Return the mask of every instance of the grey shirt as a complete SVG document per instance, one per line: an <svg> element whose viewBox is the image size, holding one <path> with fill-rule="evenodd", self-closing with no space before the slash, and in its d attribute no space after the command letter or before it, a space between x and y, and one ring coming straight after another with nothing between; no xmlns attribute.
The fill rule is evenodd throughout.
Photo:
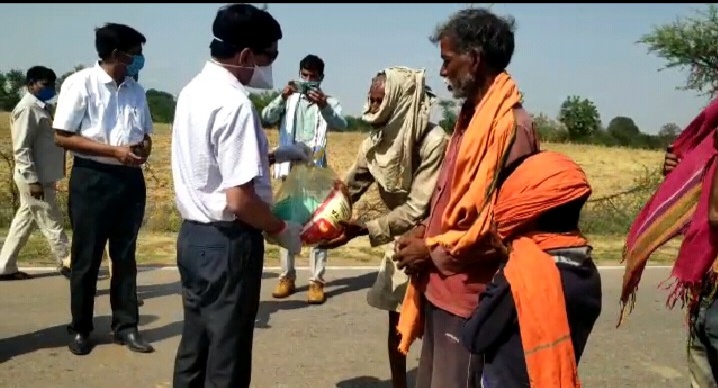
<svg viewBox="0 0 718 388"><path fill-rule="evenodd" d="M438 177L448 142L448 137L445 131L438 125L430 123L421 143L417 143L413 159L415 164L413 180L408 194L400 194L387 192L382 186L378 187L380 198L390 211L385 215L366 223L369 233L369 239L372 246L376 246L388 243L420 223L427 215L430 202ZM350 169L345 180L353 203L357 201L369 188L375 181L367 166L367 156L368 142L365 141L362 145L358 156L354 164Z"/></svg>
<svg viewBox="0 0 718 388"><path fill-rule="evenodd" d="M65 174L65 150L55 145L51 113L47 110L47 105L39 100L33 94L27 93L13 110L10 117L10 123L13 152L15 163L15 176L28 184L33 183L53 183L63 178Z"/></svg>

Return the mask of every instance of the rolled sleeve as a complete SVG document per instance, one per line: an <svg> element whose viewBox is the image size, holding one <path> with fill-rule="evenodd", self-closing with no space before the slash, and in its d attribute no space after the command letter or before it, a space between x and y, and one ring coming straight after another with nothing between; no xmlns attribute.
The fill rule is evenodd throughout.
<svg viewBox="0 0 718 388"><path fill-rule="evenodd" d="M275 124L279 123L286 108L286 102L280 94L262 109L261 116L262 121L268 124Z"/></svg>
<svg viewBox="0 0 718 388"><path fill-rule="evenodd" d="M352 204L356 203L374 182L374 178L368 168L367 164L366 155L367 141L365 140L360 146L360 150L354 164L350 168L344 180L346 186L349 193L350 199Z"/></svg>
<svg viewBox="0 0 718 388"><path fill-rule="evenodd" d="M83 119L86 113L87 105L87 92L82 78L71 76L63 83L60 93L58 97L54 115L53 128L59 130L70 132L78 132Z"/></svg>
<svg viewBox="0 0 718 388"><path fill-rule="evenodd" d="M220 186L223 190L233 187L245 185L250 182L256 177L262 176L262 170L261 157L259 149L259 142L257 137L258 129L254 115L256 114L252 108L250 102L240 104L236 109L229 110L225 113L221 112L218 116L218 125L214 128L213 141L217 151L217 162L219 171L222 177L222 182Z"/></svg>
<svg viewBox="0 0 718 388"><path fill-rule="evenodd" d="M324 108L320 109L320 112L326 122L328 127L332 129L340 131L346 129L348 125L346 120L343 116L342 107L338 100L329 96L327 99L327 104Z"/></svg>

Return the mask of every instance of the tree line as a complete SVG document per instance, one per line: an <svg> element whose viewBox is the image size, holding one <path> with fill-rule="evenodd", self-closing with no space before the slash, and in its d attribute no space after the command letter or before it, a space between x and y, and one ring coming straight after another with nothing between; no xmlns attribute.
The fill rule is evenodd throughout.
<svg viewBox="0 0 718 388"><path fill-rule="evenodd" d="M536 126L543 140L554 142L573 142L598 144L610 146L621 146L647 148L664 148L679 132L678 125L671 123L666 125L660 130L658 135L650 135L641 132L630 117L615 117L606 128L602 127L598 110L591 101L570 95L561 106L558 118L554 120L543 114L534 117ZM4 85L0 90L0 111L11 111L21 98L25 75L21 70L14 69L6 72L0 71L0 85ZM153 121L159 123L172 123L176 101L175 96L167 92L153 89L148 89L146 94ZM457 118L455 101L443 100L438 102L442 112L439 124L448 130L452 129ZM258 93L251 93L250 98L259 112L280 94L277 90ZM348 131L361 132L370 132L370 126L358 117L347 115ZM63 81L70 75L82 69L82 66L78 66L58 77L56 88L60 90Z"/></svg>
<svg viewBox="0 0 718 388"><path fill-rule="evenodd" d="M675 123L666 124L657 135L642 133L630 117L617 117L611 120L606 128L602 127L599 113L594 103L576 96L569 96L562 105L557 119L552 119L542 113L533 119L542 139L551 142L567 142L599 144L609 146L621 146L643 148L663 148L681 131ZM20 70L14 69L7 72L0 72L0 85L5 85L0 91L0 110L11 111L21 98L25 74ZM150 88L146 93L148 103L154 123L172 123L176 100L172 94ZM457 118L455 101L442 99L439 103L442 113L439 125L451 131ZM276 91L268 91L260 93L251 93L250 98L259 112L267 105L280 94ZM347 115L348 131L369 132L370 126L358 117ZM65 78L77 71L81 70L83 66L76 66L74 69L60 76L57 81L57 88L59 91Z"/></svg>
<svg viewBox="0 0 718 388"><path fill-rule="evenodd" d="M694 91L714 99L718 93L718 48L712 37L718 36L718 6L710 3L705 9L696 11L696 15L678 18L674 22L655 27L636 42L646 46L649 53L654 54L666 61L665 68L676 68L687 72L686 82L677 89ZM680 132L680 127L674 123L666 123L660 128L651 128L655 135L642 131L630 117L622 116L614 117L604 127L597 107L593 102L579 96L568 96L561 106L555 119L542 113L534 116L535 125L543 140L553 142L566 142L640 148L665 148ZM19 100L24 80L24 71L13 69L5 72L0 71L0 111L11 111ZM175 97L169 93L149 88L147 98L154 122L172 123L175 106ZM442 113L439 124L448 130L452 129L457 117L457 105L455 101L445 100L439 102ZM249 96L259 111L279 94L276 90L260 93L253 93ZM348 115L348 131L368 132L371 128L358 117ZM77 67L59 77L57 81L58 91L65 78L84 67Z"/></svg>

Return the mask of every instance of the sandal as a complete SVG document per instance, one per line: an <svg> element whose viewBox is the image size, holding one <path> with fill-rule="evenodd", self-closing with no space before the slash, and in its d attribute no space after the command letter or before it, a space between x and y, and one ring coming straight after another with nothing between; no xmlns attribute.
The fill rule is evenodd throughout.
<svg viewBox="0 0 718 388"><path fill-rule="evenodd" d="M0 281L8 281L25 280L29 280L33 278L34 277L25 272L23 272L19 271L14 273L8 274L4 274L0 275Z"/></svg>

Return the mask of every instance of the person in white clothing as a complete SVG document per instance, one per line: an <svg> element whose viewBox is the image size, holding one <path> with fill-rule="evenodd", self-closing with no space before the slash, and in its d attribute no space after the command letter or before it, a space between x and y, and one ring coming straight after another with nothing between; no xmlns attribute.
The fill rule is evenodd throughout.
<svg viewBox="0 0 718 388"><path fill-rule="evenodd" d="M337 99L324 93L320 87L324 77L325 62L316 55L308 55L299 62L299 80L291 81L286 85L280 94L262 110L262 121L271 124L279 124L280 146L295 144L304 144L311 150L315 164L323 167L327 166L326 146L327 146L327 130L345 130L348 124L342 113L341 105ZM324 284L324 275L328 252L324 249L312 248L309 253L310 271L309 286L307 298L309 303L320 304L325 301ZM295 266L295 256L290 254L286 250L280 249L280 261L282 269L278 285L272 294L274 298L286 298L295 292L296 271ZM285 179L289 172L292 163L287 162L274 164L274 178Z"/></svg>
<svg viewBox="0 0 718 388"><path fill-rule="evenodd" d="M182 333L174 364L173 388L214 387L249 388L251 383L253 331L259 305L264 253L264 237L296 254L300 249L300 225L279 220L271 213L272 191L270 182L268 141L246 87L268 89L272 87L272 64L278 55L278 41L282 36L280 25L269 13L249 4L234 4L220 8L213 24L214 38L210 44L210 59L201 71L180 91L174 118L171 145L172 174L177 207L183 220L177 240L177 263L179 268L184 316ZM281 148L273 156L278 160L285 160Z"/></svg>
<svg viewBox="0 0 718 388"><path fill-rule="evenodd" d="M70 243L63 229L63 218L56 201L56 183L65 176L65 151L55 145L51 114L46 104L55 97L56 75L53 70L42 66L35 66L27 70L26 79L27 92L13 110L10 117L12 144L15 166L13 173L13 178L18 189L20 205L11 224L6 238L0 251L0 281L30 279L31 275L19 270L17 264L18 255L27 242L34 224L38 226L48 241L60 273L68 277L71 270L62 262L69 255Z"/></svg>
<svg viewBox="0 0 718 388"><path fill-rule="evenodd" d="M109 23L95 31L95 44L99 60L95 66L78 71L64 81L58 99L53 123L56 144L73 152L74 156L69 185L69 209L73 236L71 246L71 304L72 320L69 330L73 336L69 346L71 352L77 355L87 355L93 347L88 338L93 329L94 300L103 251L109 241L109 254L113 270L110 286L110 298L112 310L111 328L117 343L126 345L132 352L153 353L153 347L138 334L139 318L137 292L136 246L138 233L143 221L146 199L146 187L141 167L151 152L152 117L148 107L144 88L133 78L144 66L143 45L146 41L143 34L125 24Z"/></svg>

